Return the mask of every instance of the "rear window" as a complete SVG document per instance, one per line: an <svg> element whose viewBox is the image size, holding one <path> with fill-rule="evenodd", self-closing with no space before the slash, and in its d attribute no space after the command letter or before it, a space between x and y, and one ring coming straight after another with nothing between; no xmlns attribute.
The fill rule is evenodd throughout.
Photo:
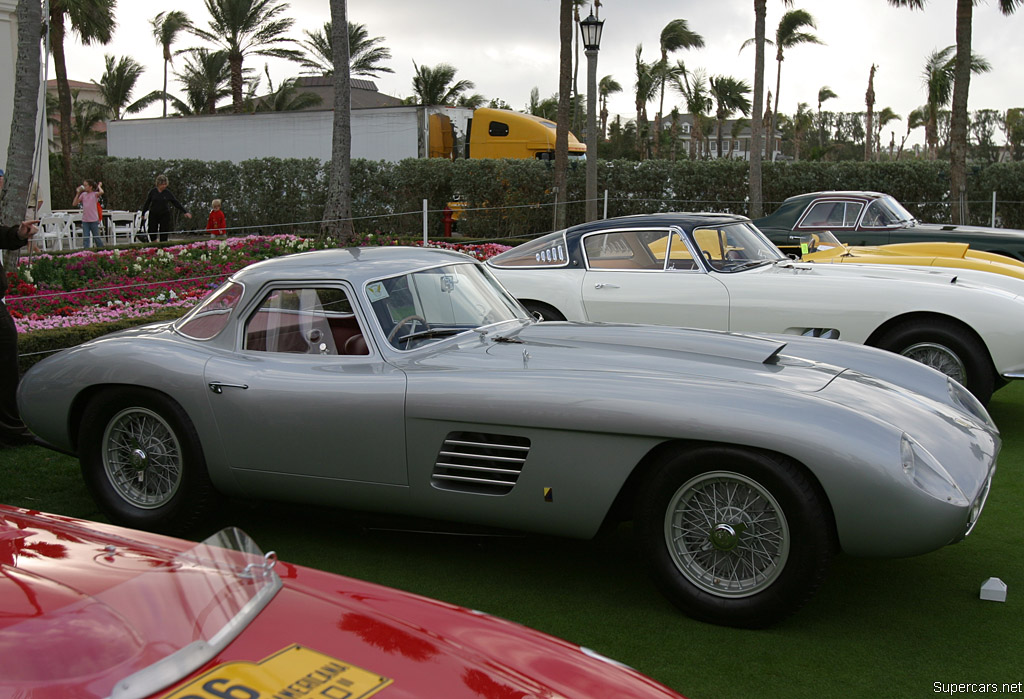
<svg viewBox="0 0 1024 699"><path fill-rule="evenodd" d="M228 282L205 300L195 309L187 315L175 326L177 331L189 337L199 340L206 340L211 339L220 333L226 326L236 305L241 297L243 289L241 284L234 282Z"/></svg>
<svg viewBox="0 0 1024 699"><path fill-rule="evenodd" d="M560 267L567 266L568 262L567 248L563 231L558 231L518 246L492 258L487 262L492 266L500 268L509 267Z"/></svg>

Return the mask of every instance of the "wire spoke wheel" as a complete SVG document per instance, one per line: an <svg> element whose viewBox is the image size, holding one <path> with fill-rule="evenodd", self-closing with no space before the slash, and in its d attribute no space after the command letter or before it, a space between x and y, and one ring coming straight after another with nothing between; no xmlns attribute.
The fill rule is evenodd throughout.
<svg viewBox="0 0 1024 699"><path fill-rule="evenodd" d="M672 497L665 511L664 534L669 553L676 567L692 584L716 596L738 598L753 595L771 586L784 568L789 555L791 536L783 509L769 491L751 478L735 472L715 471L700 474L683 484Z"/></svg>
<svg viewBox="0 0 1024 699"><path fill-rule="evenodd" d="M902 349L902 355L926 365L939 371L960 383L966 385L967 381L967 372L964 363L958 355L949 348L943 345L931 342L921 342Z"/></svg>
<svg viewBox="0 0 1024 699"><path fill-rule="evenodd" d="M141 407L129 407L115 414L106 425L101 443L103 468L111 485L118 495L133 506L149 510L164 506L175 496L182 482L183 470L183 452L175 432L164 418L154 411Z"/></svg>

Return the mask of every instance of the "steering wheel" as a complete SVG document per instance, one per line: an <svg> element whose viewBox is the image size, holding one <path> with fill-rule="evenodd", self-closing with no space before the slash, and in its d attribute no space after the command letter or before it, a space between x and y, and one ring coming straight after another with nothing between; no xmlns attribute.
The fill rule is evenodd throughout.
<svg viewBox="0 0 1024 699"><path fill-rule="evenodd" d="M409 324L410 325L418 322L427 327L428 325L426 320L418 315L414 314L406 317L401 320L392 328L387 337L388 342L392 344L394 339L398 334L399 330L405 325Z"/></svg>
<svg viewBox="0 0 1024 699"><path fill-rule="evenodd" d="M701 251L710 266L714 267L714 262L710 251L701 249Z"/></svg>

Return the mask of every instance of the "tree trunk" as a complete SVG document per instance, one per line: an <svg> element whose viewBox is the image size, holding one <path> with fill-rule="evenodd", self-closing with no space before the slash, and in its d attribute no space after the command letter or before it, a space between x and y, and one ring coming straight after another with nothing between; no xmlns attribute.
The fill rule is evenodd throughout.
<svg viewBox="0 0 1024 699"><path fill-rule="evenodd" d="M561 0L559 28L560 44L559 97L557 110L554 179L554 186L557 198L555 217L555 229L559 230L566 227L567 174L568 157L569 103L572 75L572 34L573 0Z"/></svg>
<svg viewBox="0 0 1024 699"><path fill-rule="evenodd" d="M0 194L0 225L15 225L24 220L33 178L33 165L36 142L36 132L40 79L40 37L39 28L42 24L41 6L38 0L19 0L16 9L18 28L13 110L3 190ZM19 250L4 251L3 266L7 269L13 269L19 255Z"/></svg>
<svg viewBox="0 0 1024 699"><path fill-rule="evenodd" d="M870 69L868 87L865 96L866 111L865 124L865 147L864 158L865 162L869 162L872 158L873 130L873 111L875 100L875 93L873 85L873 81L876 71L876 67L873 63Z"/></svg>
<svg viewBox="0 0 1024 699"><path fill-rule="evenodd" d="M232 53L229 57L233 111L235 113L241 113L243 110L243 85L244 85L242 68L243 62L243 58L241 54Z"/></svg>
<svg viewBox="0 0 1024 699"><path fill-rule="evenodd" d="M334 72L334 87L332 156L327 201L319 235L336 237L341 246L349 244L355 236L352 218L351 187L351 89L350 85L347 7L346 0L330 0Z"/></svg>
<svg viewBox="0 0 1024 699"><path fill-rule="evenodd" d="M51 50L54 61L54 67L57 86L60 121L59 133L61 146L63 185L65 191L70 192L73 188L71 172L71 152L72 106L71 96L68 80L63 42L65 37L64 14L58 11L55 16L51 16Z"/></svg>
<svg viewBox="0 0 1024 699"><path fill-rule="evenodd" d="M762 109L764 90L764 58L766 11L767 0L754 0L755 18L755 65L753 106L751 124L751 144L749 170L749 200L750 204L749 217L754 218L762 217L762 174L761 170L762 158Z"/></svg>
<svg viewBox="0 0 1024 699"><path fill-rule="evenodd" d="M162 97L163 109L163 117L167 117L167 89L168 67L168 61L166 58L164 62L163 77L163 93Z"/></svg>
<svg viewBox="0 0 1024 699"><path fill-rule="evenodd" d="M958 0L956 22L956 55L955 74L951 108L950 145L950 199L952 203L952 223L963 225L969 222L967 194L966 164L968 117L968 100L972 53L972 22L973 0Z"/></svg>
<svg viewBox="0 0 1024 699"><path fill-rule="evenodd" d="M777 53L777 78L776 91L774 97L774 104L770 121L767 133L766 143L772 146L770 149L766 149L770 155L770 159L773 163L775 159L774 137L776 130L777 117L779 101L779 93L781 85L781 69L783 58L781 46Z"/></svg>

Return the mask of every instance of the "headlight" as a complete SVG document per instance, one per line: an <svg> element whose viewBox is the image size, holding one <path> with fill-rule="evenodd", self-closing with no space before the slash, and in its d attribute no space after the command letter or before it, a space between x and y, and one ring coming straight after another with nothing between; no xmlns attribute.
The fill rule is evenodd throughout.
<svg viewBox="0 0 1024 699"><path fill-rule="evenodd" d="M975 417L978 421L992 429L997 430L996 425L978 399L963 386L951 378L947 378L948 391L951 399L954 405L966 413Z"/></svg>
<svg viewBox="0 0 1024 699"><path fill-rule="evenodd" d="M903 472L912 483L921 490L934 498L959 506L967 506L969 501L945 469L926 449L904 434L901 441L901 463Z"/></svg>

